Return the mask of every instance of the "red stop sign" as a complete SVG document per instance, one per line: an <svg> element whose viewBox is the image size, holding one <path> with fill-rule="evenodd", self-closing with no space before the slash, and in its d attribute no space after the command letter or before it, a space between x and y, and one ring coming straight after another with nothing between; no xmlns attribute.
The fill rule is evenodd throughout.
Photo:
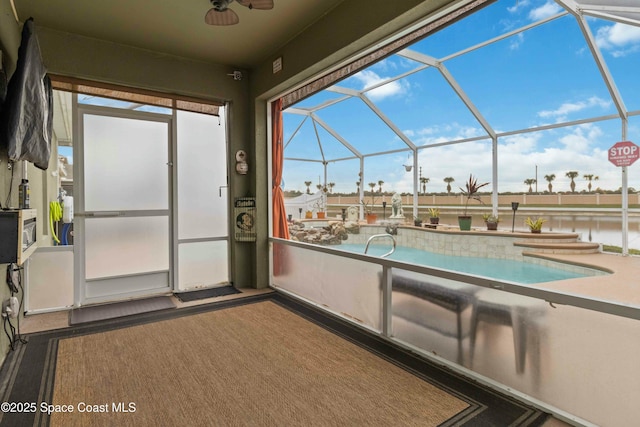
<svg viewBox="0 0 640 427"><path fill-rule="evenodd" d="M630 141L623 141L615 143L608 151L608 160L612 162L615 166L629 166L635 162L640 156L640 150L637 145Z"/></svg>

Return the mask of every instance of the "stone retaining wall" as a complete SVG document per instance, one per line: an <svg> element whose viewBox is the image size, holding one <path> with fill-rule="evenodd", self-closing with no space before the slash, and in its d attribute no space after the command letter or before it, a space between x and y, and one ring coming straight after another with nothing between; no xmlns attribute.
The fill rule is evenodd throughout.
<svg viewBox="0 0 640 427"><path fill-rule="evenodd" d="M505 259L522 260L523 248L514 246L514 242L522 238L520 233L513 233L496 235L496 232L484 233L480 231L464 232L421 228L406 226L397 226L396 245L449 255ZM345 243L365 244L372 235L386 233L386 227L382 225L360 226L360 233L356 235L349 235ZM388 241L381 240L378 244L388 244ZM375 240L370 244L376 244Z"/></svg>

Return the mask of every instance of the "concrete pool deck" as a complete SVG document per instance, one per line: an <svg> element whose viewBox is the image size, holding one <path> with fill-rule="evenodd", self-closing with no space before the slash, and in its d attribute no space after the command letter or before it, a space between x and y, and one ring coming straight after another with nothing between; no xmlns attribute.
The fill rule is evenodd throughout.
<svg viewBox="0 0 640 427"><path fill-rule="evenodd" d="M623 256L619 254L607 253L590 253L588 254L540 254L539 257L555 261L610 271L610 274L549 282L538 285L542 288L554 290L627 305L640 307L640 256Z"/></svg>

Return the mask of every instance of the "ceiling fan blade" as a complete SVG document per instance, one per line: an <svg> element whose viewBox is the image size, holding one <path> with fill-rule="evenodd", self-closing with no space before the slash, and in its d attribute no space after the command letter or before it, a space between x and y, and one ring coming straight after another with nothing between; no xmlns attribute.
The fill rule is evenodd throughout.
<svg viewBox="0 0 640 427"><path fill-rule="evenodd" d="M251 9L268 10L273 8L274 6L273 0L235 0L240 4Z"/></svg>
<svg viewBox="0 0 640 427"><path fill-rule="evenodd" d="M205 22L210 25L226 26L227 25L234 25L238 23L239 19L237 15L233 10L229 9L222 11L218 11L212 7L205 15Z"/></svg>

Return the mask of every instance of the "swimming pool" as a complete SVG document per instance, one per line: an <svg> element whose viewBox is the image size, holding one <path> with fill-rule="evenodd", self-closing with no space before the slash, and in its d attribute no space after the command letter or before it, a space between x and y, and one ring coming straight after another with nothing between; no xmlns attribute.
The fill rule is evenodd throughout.
<svg viewBox="0 0 640 427"><path fill-rule="evenodd" d="M406 247L398 246L393 254L388 257L390 259L470 274L525 284L540 283L575 278L585 277L587 275L578 273L531 263L512 260L447 255ZM341 244L335 248L355 253L364 253L365 244ZM390 245L369 245L368 255L378 256L382 255L390 250Z"/></svg>

